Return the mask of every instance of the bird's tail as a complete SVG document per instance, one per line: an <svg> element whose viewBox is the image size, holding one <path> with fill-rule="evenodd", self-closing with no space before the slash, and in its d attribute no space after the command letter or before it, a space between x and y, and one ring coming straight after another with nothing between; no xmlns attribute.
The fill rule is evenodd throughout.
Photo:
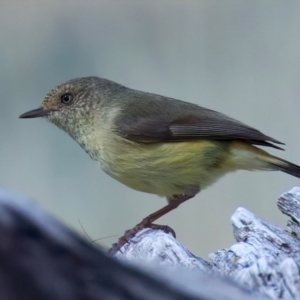
<svg viewBox="0 0 300 300"><path fill-rule="evenodd" d="M300 166L297 165L290 162L269 154L269 155L260 157L263 161L267 162L271 169L274 170L278 170L299 178L300 178Z"/></svg>

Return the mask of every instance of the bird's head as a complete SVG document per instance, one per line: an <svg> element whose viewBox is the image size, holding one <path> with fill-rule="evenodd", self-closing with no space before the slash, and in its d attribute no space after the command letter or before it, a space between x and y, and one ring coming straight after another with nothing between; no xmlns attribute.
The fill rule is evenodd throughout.
<svg viewBox="0 0 300 300"><path fill-rule="evenodd" d="M83 77L70 80L54 88L47 94L42 103L40 108L35 109L22 114L19 118L33 118L42 117L47 119L68 133L75 138L82 130L86 131L86 127L96 122L95 116L97 113L101 113L102 105L106 99L109 99L110 93L114 90L113 86L122 87L122 86L108 80L97 77Z"/></svg>

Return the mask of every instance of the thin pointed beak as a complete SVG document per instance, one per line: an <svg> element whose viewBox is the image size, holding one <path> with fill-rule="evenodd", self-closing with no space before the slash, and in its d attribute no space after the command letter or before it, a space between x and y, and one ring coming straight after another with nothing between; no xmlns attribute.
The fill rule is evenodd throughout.
<svg viewBox="0 0 300 300"><path fill-rule="evenodd" d="M35 109L24 113L19 116L19 118L31 118L44 117L49 115L50 111L51 110L46 110L42 108L37 108L39 109Z"/></svg>

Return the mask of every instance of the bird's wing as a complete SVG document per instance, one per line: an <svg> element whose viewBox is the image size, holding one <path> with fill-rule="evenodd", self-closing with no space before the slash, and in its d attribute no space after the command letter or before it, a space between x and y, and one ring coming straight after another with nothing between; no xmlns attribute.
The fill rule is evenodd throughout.
<svg viewBox="0 0 300 300"><path fill-rule="evenodd" d="M151 101L150 107L148 102L147 108L139 103L135 102L133 107L127 107L116 120L116 129L119 135L125 138L136 142L145 143L168 142L178 142L201 139L220 140L243 140L252 144L272 147L278 149L284 150L274 144L284 144L279 141L266 135L255 129L225 115L215 111L192 104L168 98L168 101ZM174 101L178 101L179 106L173 106Z"/></svg>

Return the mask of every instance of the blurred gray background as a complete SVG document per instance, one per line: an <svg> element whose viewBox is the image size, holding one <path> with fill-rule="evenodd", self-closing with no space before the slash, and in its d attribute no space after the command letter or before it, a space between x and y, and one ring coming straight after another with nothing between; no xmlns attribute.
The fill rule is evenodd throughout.
<svg viewBox="0 0 300 300"><path fill-rule="evenodd" d="M38 107L46 94L58 84L76 77L95 75L116 81L129 87L156 93L195 103L220 111L251 125L287 144L285 152L269 149L273 153L300 165L300 117L300 1L181 1L169 0L133 1L129 0L85 1L28 1L0 1L0 76L1 102L0 111L0 185L22 193L34 199L43 207L83 235L81 224L90 237L105 246L109 246L127 229L132 227L145 216L166 204L165 200L153 195L145 194L129 189L103 173L84 151L67 135L49 123L39 119L25 120L17 119L21 113ZM196 254L205 257L211 252L232 245L233 241L230 217L238 206L245 207L269 222L283 227L287 219L278 212L275 201L280 194L299 184L299 180L279 172L251 172L242 171L227 176L159 221L174 228L180 241Z"/></svg>

